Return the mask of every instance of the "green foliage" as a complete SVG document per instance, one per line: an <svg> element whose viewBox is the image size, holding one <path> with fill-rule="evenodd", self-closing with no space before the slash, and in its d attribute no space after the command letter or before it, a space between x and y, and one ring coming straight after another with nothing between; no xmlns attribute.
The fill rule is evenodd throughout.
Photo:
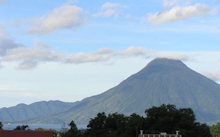
<svg viewBox="0 0 220 137"><path fill-rule="evenodd" d="M145 111L146 115L147 115L145 123L145 130L149 133L158 133L162 132L173 133L178 130L183 136L184 137L211 137L208 126L204 124L202 124L195 122L195 116L191 108L178 109L173 105L164 105L164 104L159 107L153 107Z"/></svg>
<svg viewBox="0 0 220 137"><path fill-rule="evenodd" d="M90 120L88 125L88 129L85 135L88 137L101 137L99 136L108 137L136 137L141 129L145 131L145 133L162 133L160 132L174 133L178 130L184 137L211 137L209 129L207 125L195 122L195 116L192 109L188 108L178 109L173 105L162 105L159 107L153 107L145 111L147 117L143 117L136 114L133 114L129 116L125 116L122 114L114 113L107 116L104 112L102 113L98 113L96 117Z"/></svg>
<svg viewBox="0 0 220 137"><path fill-rule="evenodd" d="M30 127L27 125L21 125L23 126L18 126L13 130L26 130Z"/></svg>
<svg viewBox="0 0 220 137"><path fill-rule="evenodd" d="M96 117L90 120L89 124L87 125L88 129L87 134L90 136L99 137L106 133L107 132L106 129L106 123L107 117L103 111L102 113L98 113Z"/></svg>
<svg viewBox="0 0 220 137"><path fill-rule="evenodd" d="M55 129L46 129L40 128L36 128L35 131L52 131L53 132L53 136L56 137L57 137L58 133Z"/></svg>
<svg viewBox="0 0 220 137"><path fill-rule="evenodd" d="M61 137L80 137L81 135L77 128L77 127L74 121L71 121L69 125L70 127L70 129L68 131L61 133Z"/></svg>
<svg viewBox="0 0 220 137"><path fill-rule="evenodd" d="M217 124L210 126L210 131L213 137L220 137L220 123L217 123Z"/></svg>
<svg viewBox="0 0 220 137"><path fill-rule="evenodd" d="M3 128L3 125L1 121L0 123L0 130L4 129Z"/></svg>

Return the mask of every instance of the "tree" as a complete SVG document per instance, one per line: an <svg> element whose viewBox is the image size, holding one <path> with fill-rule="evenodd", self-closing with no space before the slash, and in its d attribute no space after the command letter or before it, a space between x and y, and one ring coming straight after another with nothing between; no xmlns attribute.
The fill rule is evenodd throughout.
<svg viewBox="0 0 220 137"><path fill-rule="evenodd" d="M176 106L172 105L164 105L164 104L158 107L153 107L145 111L146 115L147 115L144 127L147 132L150 133L157 133L161 132L174 133L177 129L183 136L184 137L211 137L208 126L204 124L201 124L197 122L195 122L195 117L194 113L191 108L189 108L177 109Z"/></svg>
<svg viewBox="0 0 220 137"><path fill-rule="evenodd" d="M217 123L217 124L210 126L210 131L212 136L215 137L220 137L220 123Z"/></svg>
<svg viewBox="0 0 220 137"><path fill-rule="evenodd" d="M27 125L21 125L23 126L18 126L13 130L26 130L30 127Z"/></svg>
<svg viewBox="0 0 220 137"><path fill-rule="evenodd" d="M0 130L4 129L3 128L3 125L1 121L0 123Z"/></svg>
<svg viewBox="0 0 220 137"><path fill-rule="evenodd" d="M140 116L134 113L132 114L128 117L128 121L126 127L126 132L128 133L125 133L129 136L133 137L137 137L138 133L139 135L140 130L143 130L144 128L144 122L145 120L143 116Z"/></svg>
<svg viewBox="0 0 220 137"><path fill-rule="evenodd" d="M194 113L191 108L187 108L177 109L175 105L162 105L158 107L153 107L145 111L147 117L140 116L136 114L133 114L129 116L126 116L122 114L115 113L106 115L104 112L98 113L96 117L90 120L88 126L87 124L88 129L86 130L84 135L87 137L133 137L137 136L140 130L144 130L146 134L147 133L157 133L165 132L171 134L175 134L178 129L183 137L211 137L211 135L208 126L205 124L201 124L195 121L195 117ZM75 124L71 124L75 128Z"/></svg>
<svg viewBox="0 0 220 137"><path fill-rule="evenodd" d="M105 136L112 137L119 137L128 136L124 134L128 133L126 132L126 128L128 120L128 117L124 116L123 114L113 113L114 114L109 114L106 120L105 127L104 125L105 129L105 132L106 130Z"/></svg>
<svg viewBox="0 0 220 137"><path fill-rule="evenodd" d="M77 127L74 121L71 121L69 125L70 127L70 129L68 131L61 134L62 137L79 137L80 136L80 132L79 132Z"/></svg>
<svg viewBox="0 0 220 137"><path fill-rule="evenodd" d="M107 125L105 125L107 118L107 117L103 111L102 113L98 113L96 117L90 120L88 125L87 126L88 129L86 133L89 136L98 137L102 136L106 136L105 135L107 131L105 126Z"/></svg>

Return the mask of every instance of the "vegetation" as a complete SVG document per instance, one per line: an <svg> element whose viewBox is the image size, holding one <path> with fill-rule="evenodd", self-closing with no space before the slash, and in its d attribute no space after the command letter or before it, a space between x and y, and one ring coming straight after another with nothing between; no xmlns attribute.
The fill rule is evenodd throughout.
<svg viewBox="0 0 220 137"><path fill-rule="evenodd" d="M34 130L37 131L52 131L53 133L53 137L57 137L58 133L55 129L48 129L38 128Z"/></svg>
<svg viewBox="0 0 220 137"><path fill-rule="evenodd" d="M125 116L124 114L114 113L113 114L99 113L95 117L90 120L87 126L87 129L81 130L78 129L74 121L71 121L69 125L71 127L67 130L64 130L59 133L53 129L54 136L65 137L124 137L135 137L139 134L140 130L144 130L144 133L157 134L163 132L175 134L177 130L184 137L211 137L211 134L216 137L216 130L218 130L220 126L220 123L214 125L209 128L206 124L201 124L195 121L195 117L194 113L191 108L184 108L178 109L173 105L162 105L158 107L153 107L145 111L146 116L144 117L137 114L133 114L129 116ZM24 125L20 126L17 126L15 130L26 130L28 127L28 125ZM38 127L37 131L41 131L46 130Z"/></svg>
<svg viewBox="0 0 220 137"><path fill-rule="evenodd" d="M4 129L3 128L3 125L1 121L0 123L0 130Z"/></svg>
<svg viewBox="0 0 220 137"><path fill-rule="evenodd" d="M220 123L217 123L217 124L210 126L210 131L212 136L215 137L220 137Z"/></svg>
<svg viewBox="0 0 220 137"><path fill-rule="evenodd" d="M174 133L178 130L183 137L211 137L208 125L202 124L195 122L195 116L191 108L178 109L173 105L162 105L159 107L153 107L145 111L147 117L143 117L136 114L133 114L129 116L126 116L122 114L115 113L106 115L104 112L98 113L96 117L92 118L87 126L88 128L84 131L79 131L76 127L75 123L73 121L69 124L71 128L65 133L60 136L65 137L101 137L99 136L108 137L136 137L139 133L140 130L144 130L146 134L147 133L162 133L160 132Z"/></svg>
<svg viewBox="0 0 220 137"><path fill-rule="evenodd" d="M61 137L80 137L81 135L79 130L78 130L76 125L74 121L71 121L69 125L70 127L71 128L67 131L63 131L65 132L61 133Z"/></svg>
<svg viewBox="0 0 220 137"><path fill-rule="evenodd" d="M27 125L21 125L23 126L18 126L13 130L26 130L30 127Z"/></svg>

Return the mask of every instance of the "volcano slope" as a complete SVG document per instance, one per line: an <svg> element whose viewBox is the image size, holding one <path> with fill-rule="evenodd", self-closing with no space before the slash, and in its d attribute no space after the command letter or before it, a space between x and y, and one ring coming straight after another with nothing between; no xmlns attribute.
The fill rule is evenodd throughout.
<svg viewBox="0 0 220 137"><path fill-rule="evenodd" d="M83 100L76 103L76 104L66 111L52 115L49 117L42 117L35 119L30 120L33 122L50 122L62 121L69 122L73 120L78 124L87 124L90 118L94 117L98 112L102 112L111 113L115 112L122 113L128 115L132 113L143 114L146 109L154 106L158 106L162 104L173 104L179 107L189 107L193 109L196 115L197 120L201 122L215 122L220 119L220 85L200 74L187 67L184 63L179 60L175 60L163 58L157 58L150 62L147 66L137 73L129 77L118 85L101 94L94 96L86 98Z"/></svg>

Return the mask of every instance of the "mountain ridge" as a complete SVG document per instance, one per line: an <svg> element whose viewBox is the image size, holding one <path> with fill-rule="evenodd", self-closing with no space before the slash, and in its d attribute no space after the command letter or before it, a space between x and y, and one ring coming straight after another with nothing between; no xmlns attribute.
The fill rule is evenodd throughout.
<svg viewBox="0 0 220 137"><path fill-rule="evenodd" d="M59 101L57 100L53 100L49 101L41 101L32 103L28 105L23 103L21 103L15 106L9 107L4 107L0 109L0 121L7 122L17 122L32 118L34 118L45 115L49 115L58 111L63 111L69 107L72 106L73 103Z"/></svg>
<svg viewBox="0 0 220 137"><path fill-rule="evenodd" d="M198 120L207 122L212 121L217 119L216 114L213 114L214 99L219 105L218 97L220 97L220 93L216 91L220 91L220 85L200 74L189 68L179 60L164 59L159 58L152 61L145 67L143 69L129 77L116 86L112 88L101 94L95 96L89 97L79 102L79 104L62 113L55 115L49 118L62 119L67 122L73 119L79 124L88 122L89 118L90 118L96 115L96 113L104 111L104 112L111 113L117 112L120 113L129 114L133 113L144 114L144 110L150 107L154 106L158 106L162 104L174 104L180 107L192 107L197 115ZM218 104L214 109L219 109L220 107ZM204 90L209 90L213 92L213 94L208 92ZM208 105L203 101L208 101ZM220 112L218 111L215 113L220 114ZM207 117L213 117L213 119ZM43 121L47 119L46 117Z"/></svg>
<svg viewBox="0 0 220 137"><path fill-rule="evenodd" d="M218 98L220 98L220 85L186 66L182 61L170 59L161 58L157 58L152 61L140 71L132 75L114 87L98 95L86 98L76 103L69 108L64 111L61 111L58 113L51 114L50 116L41 116L37 118L26 120L26 122L30 122L35 123L35 122L58 123L63 121L67 123L73 120L78 124L84 124L88 123L89 119L95 116L99 112L113 113L115 112L122 113L128 115L132 113L144 114L145 109L149 108L153 106L158 106L162 104L173 104L179 107L190 107L195 111L198 121L203 122L212 122L220 119L220 102Z"/></svg>

